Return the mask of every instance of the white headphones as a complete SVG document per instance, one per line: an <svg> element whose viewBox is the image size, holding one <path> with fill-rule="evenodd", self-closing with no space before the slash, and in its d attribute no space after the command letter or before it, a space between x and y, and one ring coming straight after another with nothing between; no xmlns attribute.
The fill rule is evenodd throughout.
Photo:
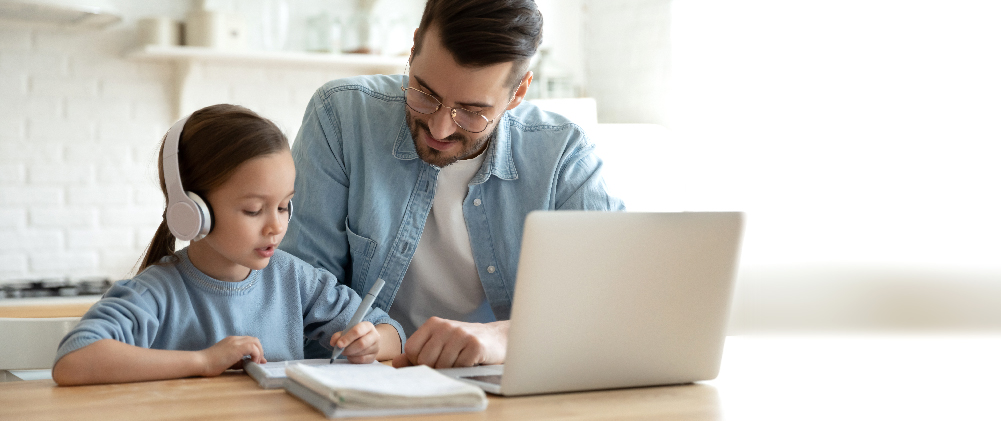
<svg viewBox="0 0 1001 421"><path fill-rule="evenodd" d="M171 233L178 239L184 241L196 241L205 237L212 229L212 218L211 211L206 202L194 192L187 192L183 189L179 172L178 155L179 140L189 115L179 120L169 129L164 143L162 164L165 184L167 192L167 206L165 214L167 225Z"/></svg>
<svg viewBox="0 0 1001 421"><path fill-rule="evenodd" d="M164 143L162 164L167 195L167 206L165 215L168 228L175 238L184 241L198 241L210 233L213 226L211 207L197 194L183 189L179 172L178 153L180 136L190 115L179 120L169 129ZM291 219L293 208L291 199L288 204L289 221Z"/></svg>

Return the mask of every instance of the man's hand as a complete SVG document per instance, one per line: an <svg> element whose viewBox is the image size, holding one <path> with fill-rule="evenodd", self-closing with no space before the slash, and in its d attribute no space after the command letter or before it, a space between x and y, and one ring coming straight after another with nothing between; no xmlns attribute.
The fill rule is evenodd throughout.
<svg viewBox="0 0 1001 421"><path fill-rule="evenodd" d="M414 365L425 365L436 368L461 367L489 364L502 364L505 359L509 321L501 321L484 324L460 322L431 317L405 342L404 353L393 359L393 367L400 367Z"/></svg>

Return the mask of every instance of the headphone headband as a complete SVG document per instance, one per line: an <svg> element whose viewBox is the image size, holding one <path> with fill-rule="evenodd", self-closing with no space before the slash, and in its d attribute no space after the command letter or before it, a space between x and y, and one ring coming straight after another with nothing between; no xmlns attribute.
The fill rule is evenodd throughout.
<svg viewBox="0 0 1001 421"><path fill-rule="evenodd" d="M180 137L190 115L182 118L172 125L167 134L164 143L162 164L164 181L167 193L166 221L169 231L178 239L184 241L197 241L209 233L212 224L210 211L207 204L196 194L192 192L185 192L182 185L179 170L178 154Z"/></svg>
<svg viewBox="0 0 1001 421"><path fill-rule="evenodd" d="M168 132L164 143L163 152L163 170L168 199L168 207L173 204L186 198L182 185L179 172L179 164L178 160L179 142L183 128L190 116L185 116L173 124Z"/></svg>

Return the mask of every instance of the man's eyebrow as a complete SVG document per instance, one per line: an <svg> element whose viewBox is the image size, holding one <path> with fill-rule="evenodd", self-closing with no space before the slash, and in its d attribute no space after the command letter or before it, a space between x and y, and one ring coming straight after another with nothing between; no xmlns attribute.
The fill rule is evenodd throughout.
<svg viewBox="0 0 1001 421"><path fill-rule="evenodd" d="M441 96L431 88L420 78L416 76L414 76L415 80L419 83L422 88L428 91L428 93L440 98Z"/></svg>
<svg viewBox="0 0 1001 421"><path fill-rule="evenodd" d="M483 108L492 108L493 105L483 103L473 102L457 102L456 104L464 108L468 107ZM420 77L414 76L415 80L419 83L421 87L440 100L441 100L442 96L436 92L425 83Z"/></svg>

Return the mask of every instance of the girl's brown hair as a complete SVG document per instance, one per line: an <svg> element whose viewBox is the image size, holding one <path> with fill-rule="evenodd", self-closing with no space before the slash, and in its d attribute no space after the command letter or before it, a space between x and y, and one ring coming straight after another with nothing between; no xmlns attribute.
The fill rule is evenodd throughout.
<svg viewBox="0 0 1001 421"><path fill-rule="evenodd" d="M192 191L207 201L207 194L228 180L239 165L253 158L289 150L288 139L274 123L243 107L229 104L219 104L206 107L194 112L184 126L178 147L178 167L184 191ZM138 272L158 263L166 256L175 259L175 237L170 232L164 217L144 254ZM163 171L163 140L161 140L158 167L160 187L166 200L167 195Z"/></svg>

